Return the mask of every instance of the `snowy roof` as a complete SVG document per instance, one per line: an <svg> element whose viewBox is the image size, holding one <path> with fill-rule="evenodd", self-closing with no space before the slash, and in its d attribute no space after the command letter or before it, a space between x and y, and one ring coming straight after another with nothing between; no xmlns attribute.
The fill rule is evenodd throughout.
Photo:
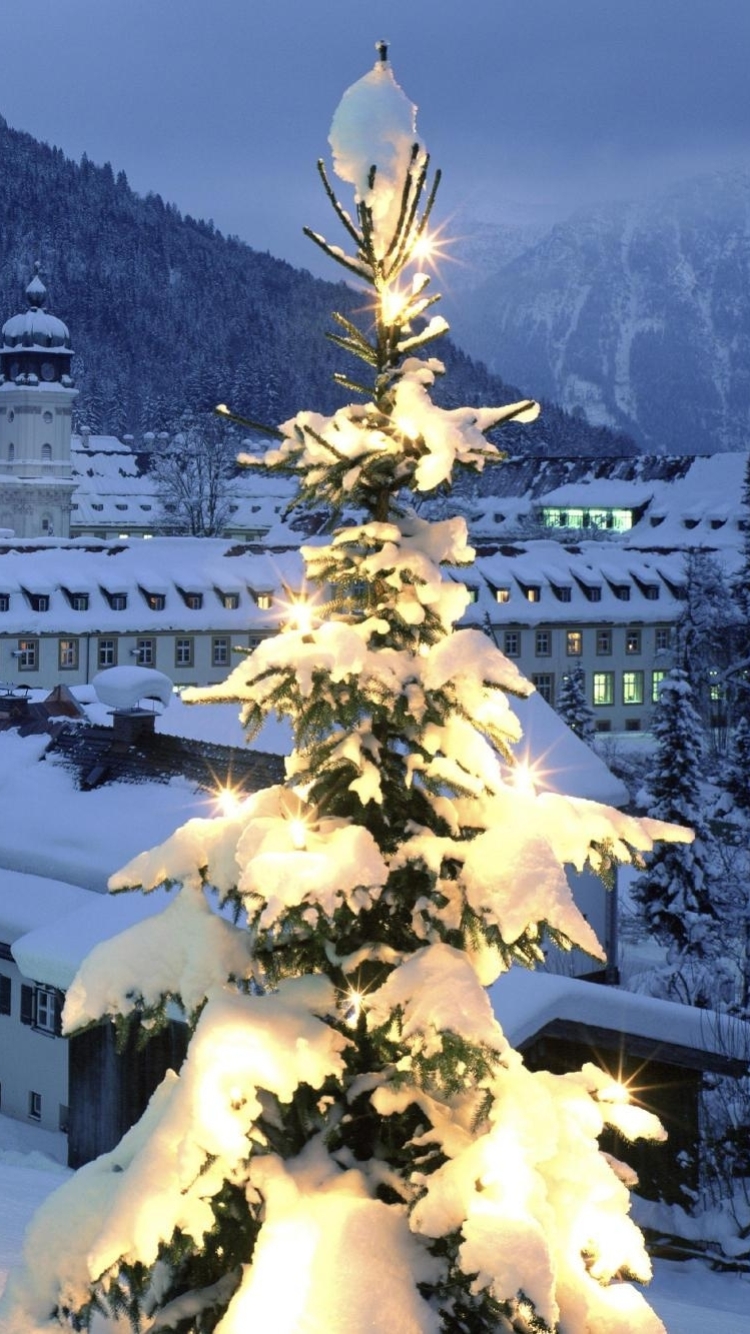
<svg viewBox="0 0 750 1334"><path fill-rule="evenodd" d="M750 1026L733 1020L729 1023L713 1012L549 973L533 972L515 966L491 987L489 992L494 1011L511 1043L521 1047L555 1021L570 1021L619 1034L623 1033L700 1052L743 1059L750 1057Z"/></svg>
<svg viewBox="0 0 750 1334"><path fill-rule="evenodd" d="M47 297L47 291L39 276L37 265L33 276L26 289L28 305L26 312L14 316L5 322L2 329L3 351L15 348L43 349L54 352L63 350L70 356L70 337L68 329L63 321L47 312L43 307Z"/></svg>
<svg viewBox="0 0 750 1334"><path fill-rule="evenodd" d="M516 754L526 762L530 769L537 789L550 791L593 800L620 807L628 801L628 792L624 784L612 774L602 759L585 743L571 731L555 711L537 691L526 699L510 697L511 708L522 724L523 739L514 749Z"/></svg>

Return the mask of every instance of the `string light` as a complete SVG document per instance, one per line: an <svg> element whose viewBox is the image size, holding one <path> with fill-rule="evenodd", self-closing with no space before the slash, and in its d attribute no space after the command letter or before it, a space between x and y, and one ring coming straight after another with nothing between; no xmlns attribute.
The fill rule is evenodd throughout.
<svg viewBox="0 0 750 1334"><path fill-rule="evenodd" d="M244 799L243 794L227 785L219 788L214 795L215 802L221 812L221 814L228 817L236 814L242 805Z"/></svg>
<svg viewBox="0 0 750 1334"><path fill-rule="evenodd" d="M346 994L345 998L347 1005L345 1016L346 1023L351 1027L356 1027L359 1020L364 1002L364 996L362 992L352 988Z"/></svg>
<svg viewBox="0 0 750 1334"><path fill-rule="evenodd" d="M315 627L316 619L316 610L315 603L302 594L282 604L286 627L305 635L311 634Z"/></svg>
<svg viewBox="0 0 750 1334"><path fill-rule="evenodd" d="M401 291L386 288L383 292L381 298L381 309L384 320L388 324L397 323L402 314L408 297Z"/></svg>

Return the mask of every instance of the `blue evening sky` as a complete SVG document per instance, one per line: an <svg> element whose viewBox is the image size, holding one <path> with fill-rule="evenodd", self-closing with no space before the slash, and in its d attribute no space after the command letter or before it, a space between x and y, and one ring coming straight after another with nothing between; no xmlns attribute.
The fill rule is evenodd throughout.
<svg viewBox="0 0 750 1334"><path fill-rule="evenodd" d="M11 125L60 146L70 156L111 162L139 192L153 191L259 248L317 268L316 254L300 233L305 222L337 236L317 181L315 158L326 153L330 118L342 91L373 63L375 39L388 38L397 79L420 108L419 129L445 176L441 214L461 207L483 218L556 217L593 200L635 193L653 184L729 164L750 164L750 101L747 71L750 52L750 0L379 0L36 0L34 6L6 6L2 36L3 68L0 111Z"/></svg>

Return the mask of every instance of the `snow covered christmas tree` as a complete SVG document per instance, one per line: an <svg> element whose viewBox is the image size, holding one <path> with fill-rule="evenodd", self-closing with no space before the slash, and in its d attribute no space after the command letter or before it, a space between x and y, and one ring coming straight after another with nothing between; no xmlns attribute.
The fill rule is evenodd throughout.
<svg viewBox="0 0 750 1334"><path fill-rule="evenodd" d="M556 703L556 710L573 732L588 745L594 741L595 731L593 712L587 701L585 685L585 674L581 665L576 665L572 670L564 675Z"/></svg>
<svg viewBox="0 0 750 1334"><path fill-rule="evenodd" d="M409 499L448 485L456 468L480 469L500 456L484 433L506 421L533 419L537 405L443 410L430 397L441 363L417 354L447 326L428 313L427 228L435 195L414 114L381 49L377 65L344 95L330 131L335 172L354 188L356 211L343 208L321 167L326 190L351 247L345 253L317 238L372 294L365 332L339 316L337 342L366 367L367 382L340 377L359 400L329 417L300 411L264 463L299 477L301 501L360 516L304 552L311 596L290 609L286 630L245 658L221 688L197 696L239 700L250 733L273 711L290 718L295 735L285 783L246 798L231 815L190 822L161 847L143 854L116 876L112 888L179 886L167 910L92 953L67 997L66 1029L140 1012L153 1026L177 1003L193 1028L186 1063L162 1083L142 1119L113 1151L80 1171L39 1213L26 1244L26 1268L11 1278L1 1311L12 1334L90 1327L95 1309L127 1313L138 1330L207 1334L422 1334L548 1330L651 1333L663 1327L627 1277L649 1277L649 1260L628 1212L628 1169L599 1152L597 1137L607 1123L629 1135L659 1135L652 1117L628 1103L627 1093L593 1065L565 1076L529 1072L502 1035L484 989L504 968L541 962L544 937L600 955L599 945L571 899L564 865L601 867L684 831L514 784L513 744L520 738L506 693L528 694L529 684L480 631L455 628L469 600L463 585L439 567L471 563L463 519L431 523L413 513Z"/></svg>

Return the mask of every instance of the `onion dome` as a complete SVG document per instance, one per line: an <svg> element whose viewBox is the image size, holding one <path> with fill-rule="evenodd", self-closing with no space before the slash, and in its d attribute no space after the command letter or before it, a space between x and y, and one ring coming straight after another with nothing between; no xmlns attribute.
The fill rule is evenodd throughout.
<svg viewBox="0 0 750 1334"><path fill-rule="evenodd" d="M2 345L4 350L17 349L27 349L71 351L70 332L63 321L47 312L45 308L47 290L39 275L40 263L34 265L34 274L26 289L28 307L25 313L14 315L2 327Z"/></svg>

